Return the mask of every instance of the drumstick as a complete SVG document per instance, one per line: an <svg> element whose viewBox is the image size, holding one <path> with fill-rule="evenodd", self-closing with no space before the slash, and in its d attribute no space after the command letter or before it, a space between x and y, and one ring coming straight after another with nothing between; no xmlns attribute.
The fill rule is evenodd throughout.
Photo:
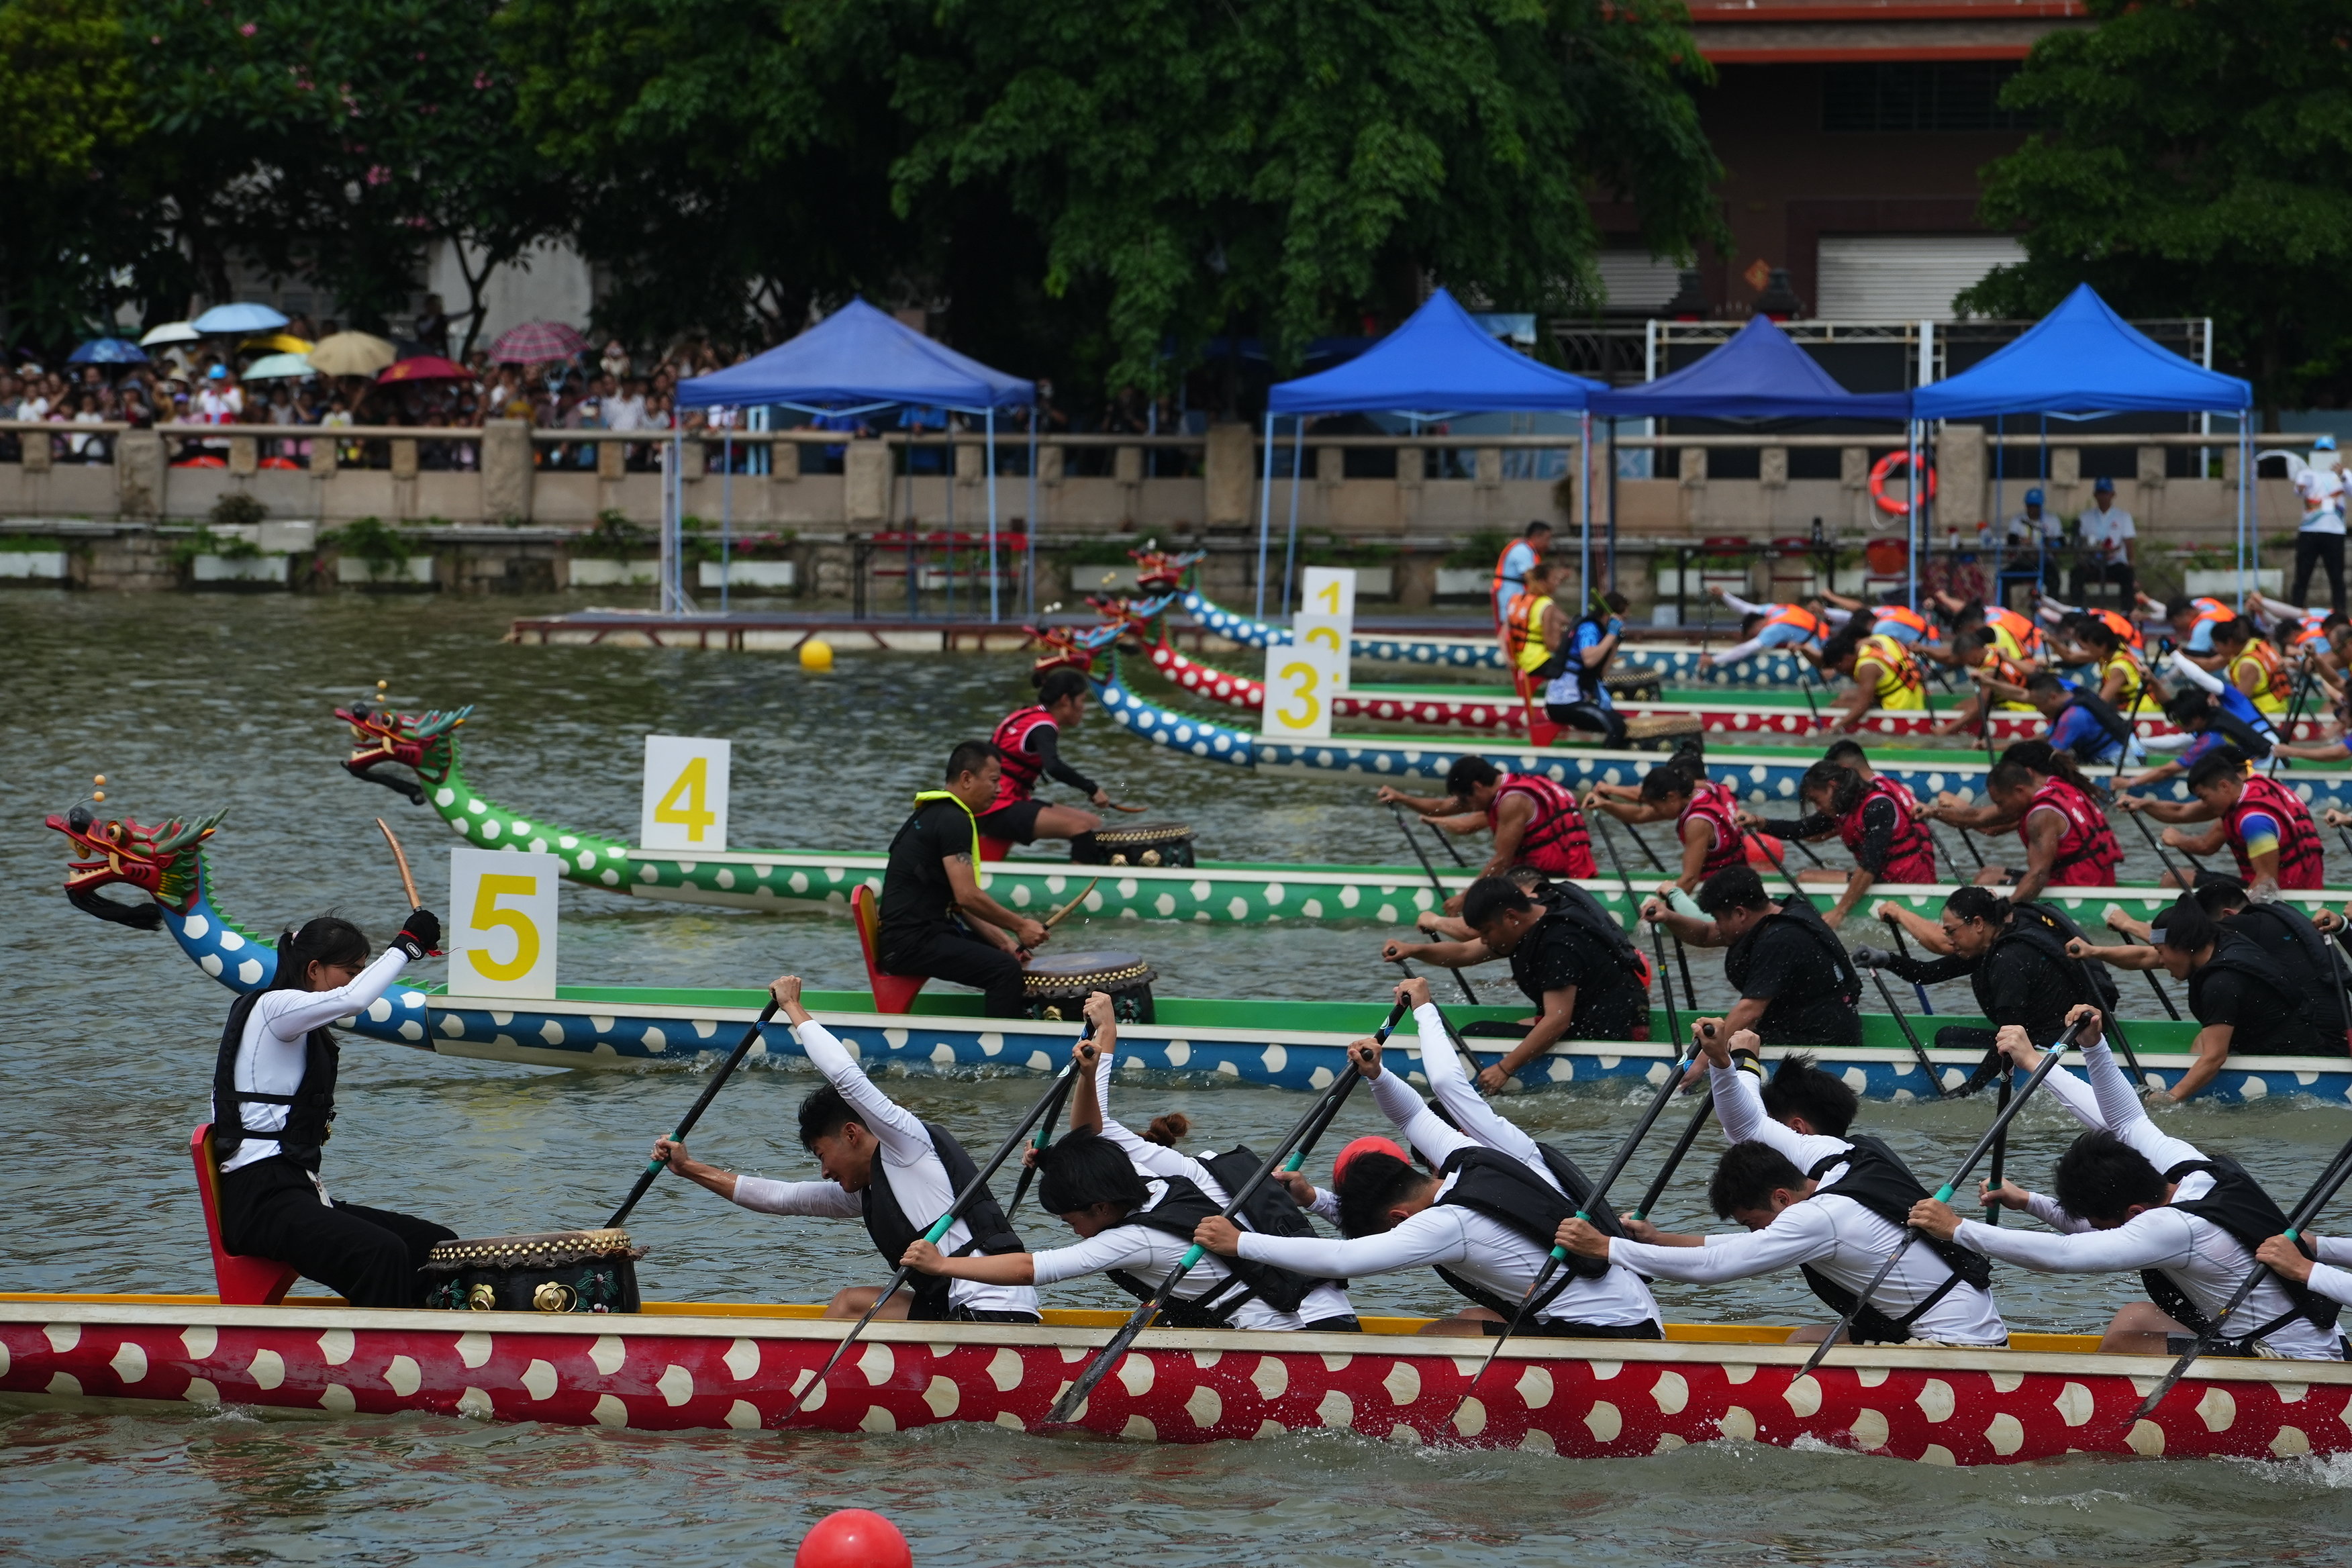
<svg viewBox="0 0 2352 1568"><path fill-rule="evenodd" d="M1099 882L1101 877L1097 876L1090 881L1080 893L1044 922L1045 929L1050 931L1081 903Z"/></svg>
<svg viewBox="0 0 2352 1568"><path fill-rule="evenodd" d="M383 818L379 817L375 820L385 839L395 860L411 909L419 909L423 907L404 853L394 831Z"/></svg>
<svg viewBox="0 0 2352 1568"><path fill-rule="evenodd" d="M1141 813L1149 809L1146 805L1131 805L1118 802L1106 802L1105 804L1111 809L1121 812L1132 814Z"/></svg>

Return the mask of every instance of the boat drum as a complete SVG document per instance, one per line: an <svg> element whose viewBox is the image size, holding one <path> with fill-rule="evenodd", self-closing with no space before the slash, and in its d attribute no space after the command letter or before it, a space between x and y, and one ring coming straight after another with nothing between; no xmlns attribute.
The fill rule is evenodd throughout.
<svg viewBox="0 0 2352 1568"><path fill-rule="evenodd" d="M2011 1350L1846 1347L1813 1374L1797 1377L1809 1348L1784 1344L1785 1328L1672 1327L1664 1342L1511 1341L1452 1426L1447 1421L1486 1353L1483 1342L1412 1338L1419 1320L1370 1319L1364 1334L1150 1330L1078 1410L1078 1424L1102 1436L1178 1444L1342 1430L1378 1441L1530 1450L1572 1458L1635 1458L1727 1438L1785 1447L1809 1442L1926 1463L1981 1466L2091 1452L2179 1458L2281 1458L2352 1451L2352 1365L2217 1358L2200 1363L2148 1420L2131 1415L2166 1359L2095 1354L2088 1337L2022 1335ZM207 1296L0 1296L0 1391L33 1395L386 1415L407 1413L651 1430L761 1429L776 1424L849 1325L815 1309L648 1304L644 1314L595 1322L534 1313L360 1310L330 1301L223 1308ZM875 1322L793 1423L837 1434L897 1432L955 1422L1035 1428L1122 1313L1049 1311L1044 1326Z"/></svg>

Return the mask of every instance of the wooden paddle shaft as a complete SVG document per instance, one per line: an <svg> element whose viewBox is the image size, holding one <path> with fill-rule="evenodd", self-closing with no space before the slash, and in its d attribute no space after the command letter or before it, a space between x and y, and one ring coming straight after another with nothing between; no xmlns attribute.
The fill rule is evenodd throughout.
<svg viewBox="0 0 2352 1568"><path fill-rule="evenodd" d="M394 831L383 818L379 817L375 820L394 858L411 910L423 908L410 867L402 847Z"/></svg>

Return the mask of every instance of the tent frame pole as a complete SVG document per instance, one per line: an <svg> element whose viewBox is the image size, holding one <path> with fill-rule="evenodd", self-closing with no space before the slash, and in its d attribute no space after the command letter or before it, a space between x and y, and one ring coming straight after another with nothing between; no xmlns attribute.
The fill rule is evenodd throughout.
<svg viewBox="0 0 2352 1568"><path fill-rule="evenodd" d="M990 620L992 624L1002 620L997 574L998 557L998 517L995 479L996 445L993 409L992 405L984 411L986 436L985 439L987 520L987 567L989 577Z"/></svg>
<svg viewBox="0 0 2352 1568"><path fill-rule="evenodd" d="M1286 616L1289 616L1294 585L1298 529L1299 487L1299 469L1303 456L1303 438L1304 418L1294 417L1294 445L1281 613Z"/></svg>
<svg viewBox="0 0 2352 1568"><path fill-rule="evenodd" d="M731 500L733 468L731 421L722 443L722 489L720 613L723 617L730 613L731 543Z"/></svg>
<svg viewBox="0 0 2352 1568"><path fill-rule="evenodd" d="M1578 450L1580 475L1578 487L1578 494L1581 542L1581 586L1585 610L1590 610L1594 590L1592 576L1591 438L1592 424L1590 407L1580 412Z"/></svg>
<svg viewBox="0 0 2352 1568"><path fill-rule="evenodd" d="M1027 488L1027 526L1024 570L1025 613L1033 616L1036 614L1036 559L1039 532L1037 469L1039 451L1037 428L1038 414L1033 402L1029 423Z"/></svg>
<svg viewBox="0 0 2352 1568"><path fill-rule="evenodd" d="M1273 476L1275 412L1269 405L1265 416L1260 525L1255 577L1255 618L1261 622L1265 620L1266 576L1270 539L1271 505L1271 487Z"/></svg>

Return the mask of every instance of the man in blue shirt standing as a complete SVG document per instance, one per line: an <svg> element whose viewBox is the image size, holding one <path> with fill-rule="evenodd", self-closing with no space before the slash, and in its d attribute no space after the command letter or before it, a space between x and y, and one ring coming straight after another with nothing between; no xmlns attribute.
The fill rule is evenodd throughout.
<svg viewBox="0 0 2352 1568"><path fill-rule="evenodd" d="M1524 591L1527 571L1548 552L1552 529L1549 523L1539 520L1528 521L1521 537L1506 547L1496 564L1492 598L1495 618L1498 631L1507 621L1510 602Z"/></svg>

